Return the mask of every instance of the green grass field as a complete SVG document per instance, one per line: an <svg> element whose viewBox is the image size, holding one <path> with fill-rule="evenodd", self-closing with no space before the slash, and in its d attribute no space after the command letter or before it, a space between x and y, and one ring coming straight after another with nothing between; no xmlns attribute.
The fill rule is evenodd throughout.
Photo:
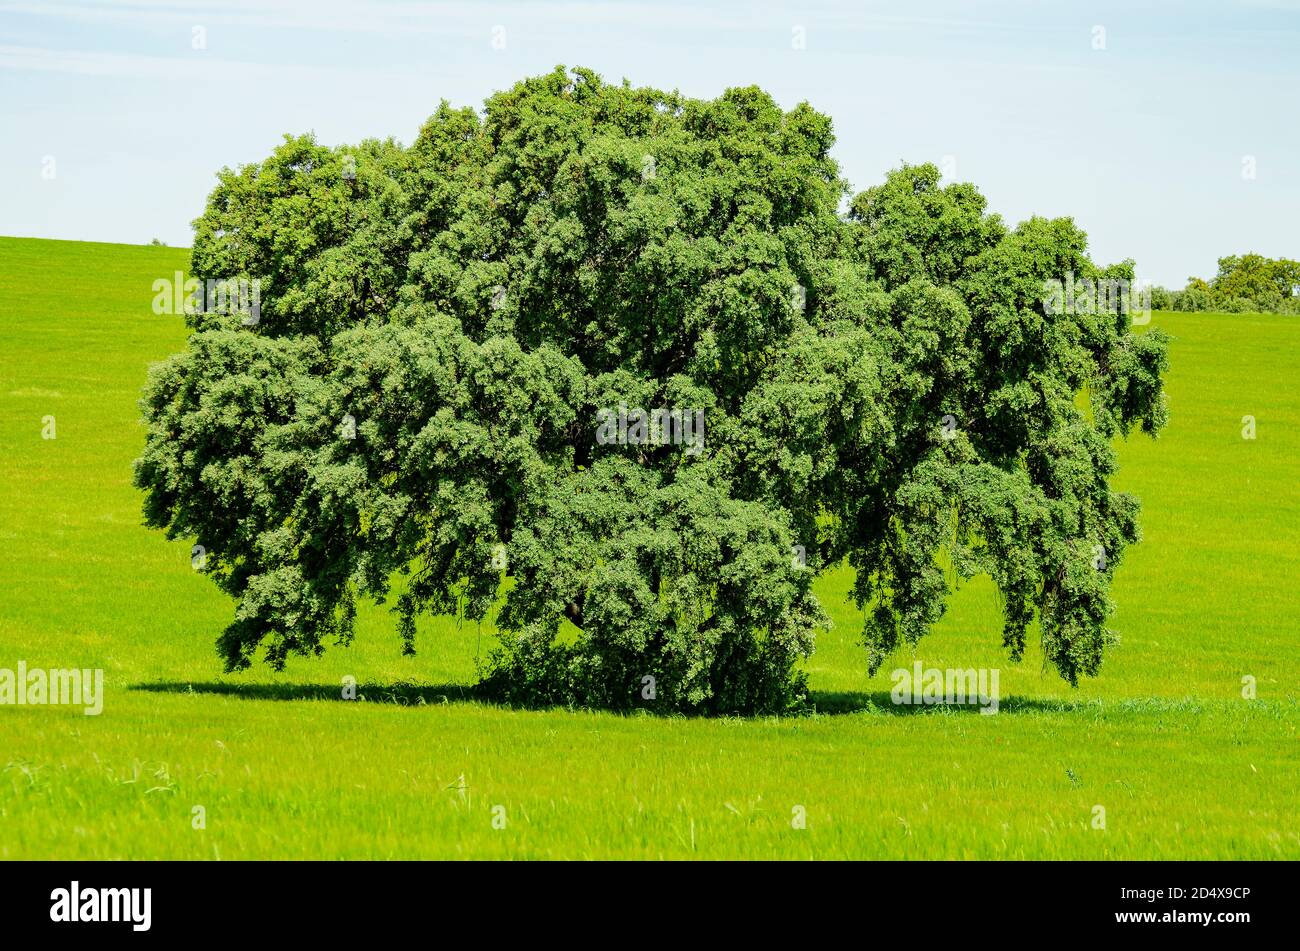
<svg viewBox="0 0 1300 951"><path fill-rule="evenodd" d="M808 665L819 714L794 719L698 720L566 711L516 711L461 699L492 631L442 618L422 623L416 658L402 657L392 618L382 609L363 610L355 645L273 671L224 676L212 645L233 607L190 563L190 546L143 527L130 465L144 443L136 405L148 365L184 347L183 318L151 313L151 282L187 265L185 250L0 238L0 666L104 668L104 713L89 718L76 706L0 706L0 858L1116 858L1300 858L1300 491L1300 319L1274 316L1157 314L1153 322L1171 333L1170 426L1156 443L1137 435L1121 449L1120 485L1142 497L1145 541L1130 552L1114 586L1120 642L1097 678L1071 690L1032 653L1018 666L1003 657L995 593L987 580L966 585L916 655L901 654L868 679L845 571L820 579L819 592L836 624ZM888 672L918 659L933 667L999 667L1002 712L892 706ZM342 701L340 682L355 676L365 702ZM1255 677L1257 699L1242 699L1243 676ZM1256 418L1256 439L1242 438L1242 416ZM42 439L43 417L55 416L56 439ZM204 807L207 828L194 829L194 806ZM1105 829L1094 828L1095 806L1105 807Z"/></svg>

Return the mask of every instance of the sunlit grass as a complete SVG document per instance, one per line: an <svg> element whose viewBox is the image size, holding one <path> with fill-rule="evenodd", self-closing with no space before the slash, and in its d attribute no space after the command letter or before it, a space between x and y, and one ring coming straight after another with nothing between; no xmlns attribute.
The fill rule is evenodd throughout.
<svg viewBox="0 0 1300 951"><path fill-rule="evenodd" d="M1003 709L995 716L936 708L901 711L888 702L889 670L915 660L904 652L869 679L844 569L820 578L818 590L836 625L807 665L820 715L786 720L694 720L562 711L510 711L463 699L493 636L472 622L424 621L415 658L402 657L392 617L380 608L363 609L355 644L273 671L224 676L212 644L233 608L190 564L189 546L143 528L129 465L144 443L136 403L148 364L184 346L182 319L150 312L151 282L186 265L183 250L0 239L0 666L104 667L105 713L87 718L77 708L0 706L0 858L508 857L867 857L1300 858L1300 707L1296 704L1300 657L1300 496L1297 492L1300 319L1274 316L1158 314L1154 322L1172 334L1171 425L1157 442L1136 435L1121 449L1120 485L1142 497L1145 542L1129 552L1114 589L1121 640L1098 677L1073 690L1043 666L1036 649L1018 666L1002 654L996 594L985 578L965 585L915 657L931 667L999 667ZM356 677L364 703L341 700L343 677ZM1241 438L1244 415L1256 417L1256 439ZM1254 677L1259 699L1242 699L1244 676ZM55 416L56 439L42 440L43 417ZM193 807L205 809L206 829L192 828ZM1093 829L1095 806L1105 807L1106 829Z"/></svg>

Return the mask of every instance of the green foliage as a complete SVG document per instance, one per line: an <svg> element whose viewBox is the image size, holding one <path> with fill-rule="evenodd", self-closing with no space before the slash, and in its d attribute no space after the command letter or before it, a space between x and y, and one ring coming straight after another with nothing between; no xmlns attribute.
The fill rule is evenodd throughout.
<svg viewBox="0 0 1300 951"><path fill-rule="evenodd" d="M1256 253L1219 258L1217 276L1210 283L1192 276L1183 291L1171 293L1160 289L1164 306L1154 304L1157 308L1189 312L1210 311L1232 313L1253 312L1295 314L1300 313L1300 262L1284 258L1268 259Z"/></svg>
<svg viewBox="0 0 1300 951"><path fill-rule="evenodd" d="M1175 292L1172 292L1161 286L1152 286L1150 290L1151 296L1151 306L1153 310L1164 311L1172 310L1175 296Z"/></svg>
<svg viewBox="0 0 1300 951"><path fill-rule="evenodd" d="M197 314L188 350L154 370L143 405L150 436L136 473L150 524L205 545L211 576L239 605L218 646L230 670L249 666L259 649L273 666L351 637L357 597L392 599L405 649L414 650L417 617L431 613L486 620L499 600L502 641L485 686L507 700L710 713L791 711L803 702L797 666L829 623L811 588L818 572L848 561L871 673L900 645L914 644L941 615L951 584L940 563L946 558L960 579L988 572L1006 598L1004 645L1019 659L1031 618L1039 617L1046 659L1071 683L1097 672L1108 639L1109 581L1137 532L1137 500L1111 490L1114 436L1163 426L1164 335L1133 335L1126 314L1044 308L1043 282L1069 275L1132 279L1131 261L1101 271L1086 258L1086 236L1069 220L1033 219L1009 230L970 184L941 185L934 165L906 166L850 201L833 159L830 121L803 104L785 113L759 88L731 89L713 102L605 83L588 70L556 70L489 98L483 115L442 105L409 149L390 142L327 150L308 137L290 138L264 163L224 172L197 226L192 265L198 277L261 280L261 322L246 327L233 314ZM599 419L618 406L702 413L700 441L602 439Z"/></svg>

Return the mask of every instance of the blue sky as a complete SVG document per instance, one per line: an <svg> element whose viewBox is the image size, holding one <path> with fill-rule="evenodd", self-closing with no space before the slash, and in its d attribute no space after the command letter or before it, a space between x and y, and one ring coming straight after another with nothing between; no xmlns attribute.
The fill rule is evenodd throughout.
<svg viewBox="0 0 1300 951"><path fill-rule="evenodd" d="M722 3L682 2L341 3L334 0L101 0L0 2L0 234L141 243L154 237L185 246L219 167L260 160L286 132L312 131L329 145L391 135L407 143L441 99L478 106L489 93L559 64L590 66L605 76L711 98L730 85L760 84L787 107L805 99L834 118L837 159L856 189L875 183L900 162L934 161L957 179L973 181L1011 223L1033 214L1071 215L1086 229L1098 262L1134 257L1140 275L1176 287L1190 274L1213 275L1217 256L1248 251L1300 258L1300 0L1201 3L1093 2Z"/></svg>

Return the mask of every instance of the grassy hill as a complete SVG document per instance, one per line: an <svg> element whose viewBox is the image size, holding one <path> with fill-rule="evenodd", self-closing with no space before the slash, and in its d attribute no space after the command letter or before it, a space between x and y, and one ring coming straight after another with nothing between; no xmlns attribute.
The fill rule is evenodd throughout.
<svg viewBox="0 0 1300 951"><path fill-rule="evenodd" d="M363 608L356 644L274 672L223 675L212 644L233 607L190 563L190 545L143 528L130 465L144 442L136 405L148 365L184 347L183 318L152 314L152 281L186 267L185 250L0 238L0 666L104 668L104 713L94 718L71 706L0 706L0 858L725 857L780 858L1300 858L1300 619L1300 499L1296 476L1300 450L1300 318L1258 315L1157 314L1153 323L1171 332L1170 426L1157 442L1137 435L1121 449L1120 485L1142 497L1145 541L1128 556L1113 590L1121 639L1099 677L1071 690L1032 653L1017 666L1002 655L996 593L986 580L965 585L916 655L900 654L868 679L846 570L821 578L818 591L837 625L808 664L819 714L788 720L697 720L565 711L514 711L461 699L493 631L446 618L422 622L416 658L403 657L391 615ZM920 660L928 667L999 667L1002 707L995 717L951 708L896 707L889 702L889 671ZM340 700L343 677L356 677L365 703ZM1256 439L1242 438L1242 417L1255 417ZM1258 698L1242 699L1244 676L1254 677ZM51 415L56 438L42 438Z"/></svg>

